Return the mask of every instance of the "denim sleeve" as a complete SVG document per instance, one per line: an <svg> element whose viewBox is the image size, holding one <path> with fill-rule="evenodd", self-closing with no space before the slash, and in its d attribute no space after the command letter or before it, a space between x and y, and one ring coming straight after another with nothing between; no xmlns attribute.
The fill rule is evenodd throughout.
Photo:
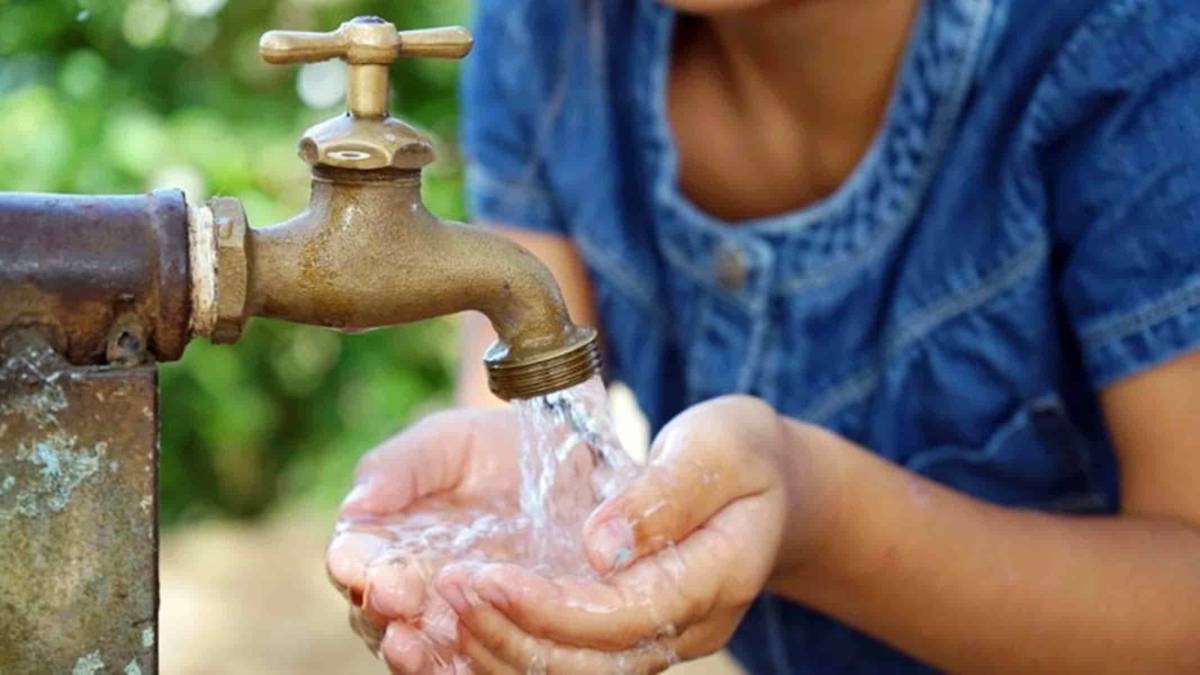
<svg viewBox="0 0 1200 675"><path fill-rule="evenodd" d="M546 179L539 138L545 109L542 83L547 79L539 71L540 60L535 52L542 40L525 8L526 3L518 0L480 0L476 5L473 26L475 45L465 64L460 93L462 112L461 134L467 166L466 188L469 210L474 220L561 234L564 230Z"/></svg>
<svg viewBox="0 0 1200 675"><path fill-rule="evenodd" d="M1064 246L1059 290L1093 384L1098 388L1200 347L1200 13L1185 3L1151 1L1110 3L1127 13L1116 12L1094 25L1092 34L1082 36L1091 47L1073 54L1058 74L1060 86L1068 95L1076 124L1051 152L1060 159L1054 186L1055 217Z"/></svg>

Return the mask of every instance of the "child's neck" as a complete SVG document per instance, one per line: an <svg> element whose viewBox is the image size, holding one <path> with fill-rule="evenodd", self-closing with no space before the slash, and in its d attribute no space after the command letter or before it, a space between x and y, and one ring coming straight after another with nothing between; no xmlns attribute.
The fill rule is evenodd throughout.
<svg viewBox="0 0 1200 675"><path fill-rule="evenodd" d="M679 154L678 185L700 208L731 222L768 216L804 207L834 192L858 165L879 129L919 0L783 0L750 10L685 18L679 22L674 40L669 96L670 119Z"/></svg>
<svg viewBox="0 0 1200 675"><path fill-rule="evenodd" d="M761 112L763 104L777 103L779 111L798 118L810 132L842 138L851 145L866 147L878 128L887 105L894 78L920 0L801 0L770 3L752 10L705 16L701 30L709 34L714 55L723 62L723 79L740 100L754 103Z"/></svg>

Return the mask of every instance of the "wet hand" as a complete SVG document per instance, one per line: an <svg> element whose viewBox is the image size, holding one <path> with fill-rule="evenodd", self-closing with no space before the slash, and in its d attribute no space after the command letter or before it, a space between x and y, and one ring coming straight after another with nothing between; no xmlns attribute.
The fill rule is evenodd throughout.
<svg viewBox="0 0 1200 675"><path fill-rule="evenodd" d="M392 553L395 530L404 528L418 535L430 535L437 527L485 514L514 510L519 476L517 465L517 423L511 411L464 409L438 413L419 422L366 455L358 466L356 485L339 510L340 530L326 553L329 577L351 602L351 626L386 659L395 673L454 672L456 656L447 646L456 640L455 616L445 603L427 592L429 580L450 559L446 551L435 547L398 556ZM482 542L489 559L506 559L503 541Z"/></svg>
<svg viewBox="0 0 1200 675"><path fill-rule="evenodd" d="M726 397L694 407L671 422L656 439L652 461L636 484L597 508L584 527L588 558L604 580L545 578L517 565L464 563L446 568L435 585L460 617L459 648L477 671L505 673L536 672L658 672L675 660L694 658L720 650L780 562L781 546L791 502L787 476L792 474L790 454L800 450L786 447L787 428L781 418L762 402L746 397Z"/></svg>

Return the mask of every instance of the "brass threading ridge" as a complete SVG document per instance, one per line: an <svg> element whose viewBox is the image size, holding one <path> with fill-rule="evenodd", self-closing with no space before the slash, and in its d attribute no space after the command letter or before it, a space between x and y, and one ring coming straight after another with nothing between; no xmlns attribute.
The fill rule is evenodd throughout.
<svg viewBox="0 0 1200 675"><path fill-rule="evenodd" d="M527 399L569 388L584 382L601 371L601 359L596 337L594 331L586 340L558 354L534 360L506 361L486 361L490 390L504 400Z"/></svg>
<svg viewBox="0 0 1200 675"><path fill-rule="evenodd" d="M402 186L412 186L419 185L421 181L421 171L417 169L396 169L392 168L365 170L340 168L325 166L314 166L311 171L312 178L317 181L328 183L349 184L390 183Z"/></svg>

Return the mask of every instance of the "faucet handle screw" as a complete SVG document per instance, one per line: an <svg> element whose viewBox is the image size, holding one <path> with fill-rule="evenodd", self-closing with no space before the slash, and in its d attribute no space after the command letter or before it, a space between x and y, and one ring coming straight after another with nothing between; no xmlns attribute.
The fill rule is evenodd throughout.
<svg viewBox="0 0 1200 675"><path fill-rule="evenodd" d="M433 160L433 143L420 131L388 114L389 91L388 66L400 57L461 58L471 50L472 36L464 27L449 27L399 31L392 23L378 17L364 16L346 22L333 32L269 31L262 36L258 50L264 60L273 64L310 63L337 58L347 62L347 115L341 115L308 129L300 143L300 155L309 165L361 170L390 169L418 169Z"/></svg>
<svg viewBox="0 0 1200 675"><path fill-rule="evenodd" d="M474 41L468 30L460 26L400 31L393 24L378 17L362 16L346 22L333 32L269 31L260 39L259 52L264 60L272 64L309 63L338 58L348 63L348 109L357 117L386 117L389 92L387 67L400 57L415 57L457 59L468 54Z"/></svg>

